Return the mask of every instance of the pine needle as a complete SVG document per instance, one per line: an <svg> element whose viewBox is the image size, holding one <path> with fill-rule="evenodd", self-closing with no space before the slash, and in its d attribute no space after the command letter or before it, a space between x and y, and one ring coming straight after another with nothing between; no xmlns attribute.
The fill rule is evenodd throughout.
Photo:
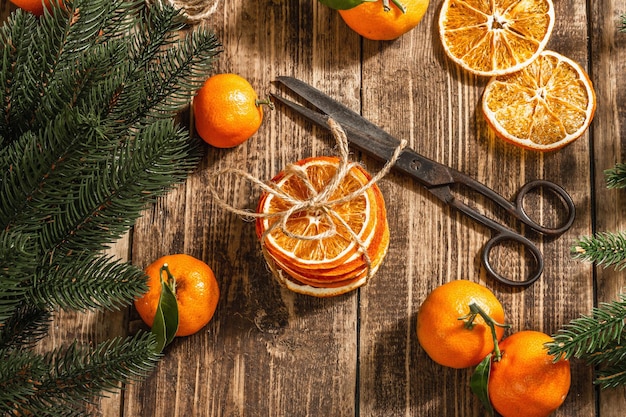
<svg viewBox="0 0 626 417"><path fill-rule="evenodd" d="M626 266L626 233L622 232L601 232L592 237L583 237L571 247L570 251L573 258L579 259L588 262L593 262L600 266L608 267L612 266L617 270L623 270Z"/></svg>
<svg viewBox="0 0 626 417"><path fill-rule="evenodd" d="M179 10L159 2L149 7L144 0L63 0L40 18L17 8L0 28L0 256L0 415L73 416L85 415L84 404L103 392L120 389L122 383L145 377L152 370L158 357L153 336L145 333L109 340L93 348L74 342L43 355L33 352L34 345L47 334L51 309L85 310L120 309L147 290L145 273L134 265L104 255L103 251L128 231L148 206L184 180L202 158L200 142L173 121L208 76L221 47L213 32L206 26L191 28L180 38L185 21Z"/></svg>
<svg viewBox="0 0 626 417"><path fill-rule="evenodd" d="M599 370L596 383L603 387L611 387L626 383L626 348L622 345L626 339L626 293L622 293L617 301L601 303L598 307L593 308L591 315L584 315L573 320L553 336L554 341L548 344L549 353L557 358L564 357L569 359L573 357L586 361L589 365L597 367Z"/></svg>

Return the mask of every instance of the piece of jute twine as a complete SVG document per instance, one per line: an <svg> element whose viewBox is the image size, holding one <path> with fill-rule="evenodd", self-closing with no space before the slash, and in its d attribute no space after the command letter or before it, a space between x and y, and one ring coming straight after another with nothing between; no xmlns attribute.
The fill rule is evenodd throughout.
<svg viewBox="0 0 626 417"><path fill-rule="evenodd" d="M311 240L317 240L331 237L338 233L336 222L340 223L350 235L354 243L358 246L366 264L369 278L371 271L371 261L365 244L358 235L332 207L349 202L361 196L388 173L397 160L406 145L406 141L402 141L397 147L389 161L365 184L350 193L336 198L332 198L337 189L349 173L358 163L349 161L349 144L344 129L330 117L328 123L339 150L339 162L336 172L327 184L319 192L314 186L309 178L305 167L295 164L289 164L284 170L285 178L293 175L300 179L310 193L307 199L301 199L285 193L277 184L271 181L264 182L244 171L236 168L227 168L212 174L212 185L209 189L217 205L226 210L249 219L278 219L265 230L260 239L261 243L261 248L266 258L268 254L265 245L267 237L277 228L284 234L292 239ZM218 177L228 174L233 174L260 188L265 192L288 203L289 208L283 211L271 213L258 213L235 207L227 202L217 193L215 184ZM329 229L315 235L303 235L290 231L287 226L290 218L295 215L303 212L314 213L330 225Z"/></svg>
<svg viewBox="0 0 626 417"><path fill-rule="evenodd" d="M145 0L149 4L159 1L167 3L177 9L182 10L188 19L189 23L195 23L200 22L206 19L216 12L219 6L220 0Z"/></svg>

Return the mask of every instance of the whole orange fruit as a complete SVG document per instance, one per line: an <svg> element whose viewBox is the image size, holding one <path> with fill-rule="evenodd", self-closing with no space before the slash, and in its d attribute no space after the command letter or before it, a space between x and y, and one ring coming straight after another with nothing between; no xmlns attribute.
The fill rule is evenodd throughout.
<svg viewBox="0 0 626 417"><path fill-rule="evenodd" d="M548 355L545 344L552 341L551 337L544 333L536 331L521 331L511 335L499 343L502 354L501 360L492 362L488 386L489 396L494 409L504 417L547 417L563 403L569 390L571 378L569 361L564 359L555 361L553 356Z"/></svg>
<svg viewBox="0 0 626 417"><path fill-rule="evenodd" d="M20 8L39 16L43 14L44 8L44 4L45 2L45 7L49 8L51 1L49 0L10 0L13 4Z"/></svg>
<svg viewBox="0 0 626 417"><path fill-rule="evenodd" d="M145 271L149 278L148 282L149 290L140 298L136 300L134 304L136 309L144 322L151 327L154 321L161 292L161 269L165 263L175 280L175 294L178 308L179 324L176 336L186 336L196 333L210 321L213 316L217 306L219 297L219 287L212 269L204 262L186 254L175 254L161 257L149 265Z"/></svg>
<svg viewBox="0 0 626 417"><path fill-rule="evenodd" d="M193 101L193 107L195 126L197 132L203 140L213 146L220 148L229 148L239 145L256 133L262 123L263 113L262 103L251 84L241 76L229 73L215 75L206 80L202 87L198 91Z"/></svg>
<svg viewBox="0 0 626 417"><path fill-rule="evenodd" d="M397 2L404 7L404 11L392 0L389 1L389 8L387 9L383 0L362 3L355 7L345 10L337 10L344 21L351 29L367 39L374 40L392 40L397 38L406 33L418 25L425 13L429 4L429 0L400 0Z"/></svg>
<svg viewBox="0 0 626 417"><path fill-rule="evenodd" d="M465 280L455 280L442 285L430 292L420 307L417 317L417 335L419 343L432 360L444 366L459 369L477 365L494 349L493 336L490 328L480 316L475 317L473 328L465 327L465 321L459 318L466 316L470 311L469 305L474 302L489 316L498 323L504 323L504 311L500 302L490 290L480 284ZM504 333L504 328L496 326L497 341L501 339Z"/></svg>

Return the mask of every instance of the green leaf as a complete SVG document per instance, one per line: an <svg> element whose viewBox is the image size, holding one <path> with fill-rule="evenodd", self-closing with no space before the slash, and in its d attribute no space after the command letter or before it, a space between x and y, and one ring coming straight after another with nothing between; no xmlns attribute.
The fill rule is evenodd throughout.
<svg viewBox="0 0 626 417"><path fill-rule="evenodd" d="M345 10L353 8L363 3L376 1L378 0L317 0L321 3L331 8L338 10Z"/></svg>
<svg viewBox="0 0 626 417"><path fill-rule="evenodd" d="M155 317L151 331L157 338L156 351L161 352L174 338L179 324L177 301L173 290L169 283L161 279L162 289Z"/></svg>
<svg viewBox="0 0 626 417"><path fill-rule="evenodd" d="M480 400L490 417L494 417L494 411L489 399L488 384L491 367L491 362L492 354L488 354L477 366L470 380L470 387L472 391Z"/></svg>

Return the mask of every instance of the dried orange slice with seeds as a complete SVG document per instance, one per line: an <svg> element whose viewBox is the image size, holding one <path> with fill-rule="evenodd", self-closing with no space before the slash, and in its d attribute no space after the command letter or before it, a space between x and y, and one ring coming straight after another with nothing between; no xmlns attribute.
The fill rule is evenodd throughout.
<svg viewBox="0 0 626 417"><path fill-rule="evenodd" d="M568 58L552 51L544 51L535 61L521 71L508 75L493 77L486 86L482 100L482 111L487 121L498 137L523 148L541 151L550 151L558 149L572 142L583 135L593 119L596 106L596 99L592 84L587 74L580 65Z"/></svg>
<svg viewBox="0 0 626 417"><path fill-rule="evenodd" d="M277 193L266 192L261 196L256 211L264 215L256 220L256 235L263 240L263 253L269 266L280 284L296 292L321 297L339 295L364 285L382 263L389 245L389 232L383 195L376 184L367 185L372 178L363 167L353 164L344 176L336 177L341 162L338 157L311 157L300 161L271 179ZM300 202L308 202L323 197L325 204L313 205L293 210ZM289 216L283 215L292 210Z"/></svg>
<svg viewBox="0 0 626 417"><path fill-rule="evenodd" d="M452 60L470 72L478 75L487 76L501 75L517 71L529 64L544 50L553 29L555 18L554 6L551 0L445 0L442 6L439 19L439 30L444 50Z"/></svg>

